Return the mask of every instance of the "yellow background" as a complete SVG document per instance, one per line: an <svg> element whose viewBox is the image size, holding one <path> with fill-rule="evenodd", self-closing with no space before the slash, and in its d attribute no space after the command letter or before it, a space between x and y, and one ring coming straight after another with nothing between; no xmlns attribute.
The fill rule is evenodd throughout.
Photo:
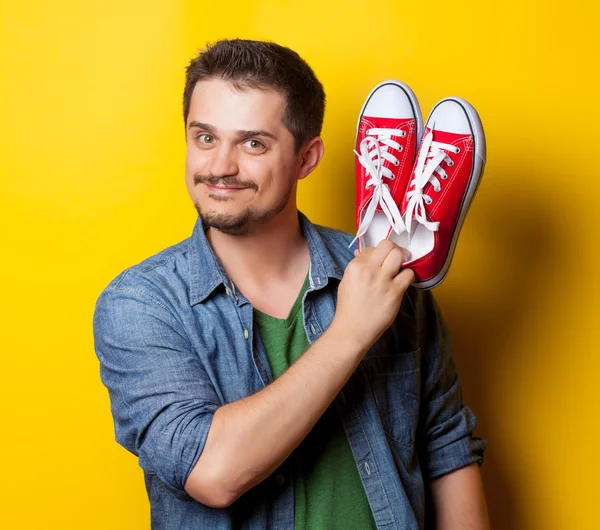
<svg viewBox="0 0 600 530"><path fill-rule="evenodd" d="M466 97L480 112L488 140L488 162L483 181L464 227L449 276L435 292L453 332L465 399L480 420L476 433L489 439L483 474L494 529L598 529L599 351L598 151L597 40L593 2L434 0L428 2L302 1L219 2L112 0L99 1L3 1L0 19L0 223L1 230L0 387L2 410L1 434L0 529L148 529L149 508L137 459L115 443L107 393L100 381L91 328L93 305L102 288L121 270L190 235L196 214L184 186L184 140L181 107L185 65L205 42L223 37L270 39L295 49L310 63L326 88L328 103L323 135L327 152L318 170L299 186L299 206L313 221L354 231L353 148L357 113L372 86L391 76L407 82L417 94L425 117L436 101L451 94Z"/></svg>

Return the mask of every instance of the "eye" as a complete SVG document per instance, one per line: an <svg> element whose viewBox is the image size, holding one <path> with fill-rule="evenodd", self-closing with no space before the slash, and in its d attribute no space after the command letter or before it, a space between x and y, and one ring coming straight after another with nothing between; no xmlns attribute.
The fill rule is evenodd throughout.
<svg viewBox="0 0 600 530"><path fill-rule="evenodd" d="M261 142L255 139L250 139L245 142L245 145L249 147L251 150L256 151L261 151L265 149L266 149L265 145Z"/></svg>
<svg viewBox="0 0 600 530"><path fill-rule="evenodd" d="M209 134L205 133L202 133L198 135L197 134L196 138L200 143L209 145L213 143L214 143L215 140L213 136Z"/></svg>

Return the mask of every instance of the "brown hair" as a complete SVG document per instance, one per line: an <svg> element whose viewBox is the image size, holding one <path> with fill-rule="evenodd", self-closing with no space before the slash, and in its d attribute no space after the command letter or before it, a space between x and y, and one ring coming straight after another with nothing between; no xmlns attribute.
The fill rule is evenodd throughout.
<svg viewBox="0 0 600 530"><path fill-rule="evenodd" d="M296 152L309 140L321 134L325 107L325 93L323 87L310 67L297 53L286 47L270 42L236 39L230 40L224 39L208 45L187 65L183 104L184 123L187 123L192 93L198 81L218 78L231 81L237 89L250 88L264 89L269 87L283 94L287 101L283 122L295 139L295 148Z"/></svg>

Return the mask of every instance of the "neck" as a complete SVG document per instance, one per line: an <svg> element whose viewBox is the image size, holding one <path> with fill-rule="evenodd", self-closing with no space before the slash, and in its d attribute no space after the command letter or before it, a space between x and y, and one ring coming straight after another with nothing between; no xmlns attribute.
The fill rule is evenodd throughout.
<svg viewBox="0 0 600 530"><path fill-rule="evenodd" d="M257 227L246 235L228 235L210 227L207 231L207 237L215 253L223 265L228 275L236 285L246 284L265 285L271 282L282 282L306 273L310 261L307 242L301 230L296 203L290 200L290 205L268 222Z"/></svg>

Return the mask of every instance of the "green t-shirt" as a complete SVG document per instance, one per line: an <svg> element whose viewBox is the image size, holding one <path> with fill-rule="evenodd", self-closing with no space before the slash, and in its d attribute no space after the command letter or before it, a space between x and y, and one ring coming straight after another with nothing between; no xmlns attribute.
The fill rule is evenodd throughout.
<svg viewBox="0 0 600 530"><path fill-rule="evenodd" d="M333 402L305 438L290 456L294 471L294 489L295 497L294 530L349 530L354 529L367 530L376 528L354 458L337 411ZM309 285L308 274L301 290L287 318L283 319L276 318L254 309L254 317L269 360L274 378L278 377L310 346L303 325L302 298Z"/></svg>

